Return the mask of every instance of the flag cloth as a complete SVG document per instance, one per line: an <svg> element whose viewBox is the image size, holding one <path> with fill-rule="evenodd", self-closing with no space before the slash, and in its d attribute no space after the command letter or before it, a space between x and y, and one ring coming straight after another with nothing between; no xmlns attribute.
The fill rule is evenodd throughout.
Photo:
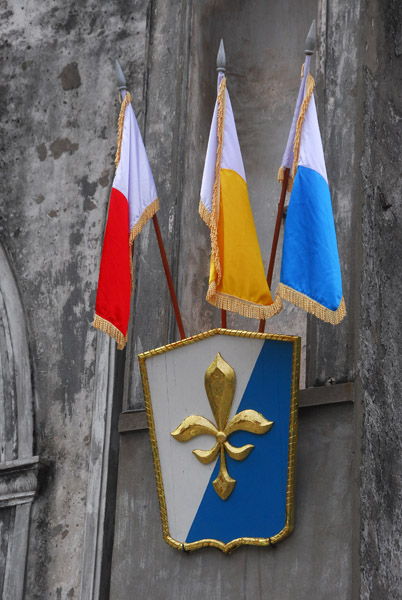
<svg viewBox="0 0 402 600"><path fill-rule="evenodd" d="M277 293L281 298L290 302L328 323L337 324L344 318L346 311L342 291L342 283L335 228L326 169L313 92L314 80L309 72L310 56L307 56L293 120L278 179L282 181L285 168L291 169L288 188L291 192L285 225L280 282Z"/></svg>
<svg viewBox="0 0 402 600"><path fill-rule="evenodd" d="M148 219L152 217L159 207L156 188L141 135L131 103L130 93L126 92L121 107L118 125L118 142L115 162L116 170L111 193L108 216L103 245L96 302L94 326L107 333L117 341L119 350L125 347L127 339L127 332L130 313L130 303L133 284L132 261L132 246L135 238L140 232Z"/></svg>
<svg viewBox="0 0 402 600"><path fill-rule="evenodd" d="M282 307L280 297L273 301L266 279L262 258L250 205L244 168L231 105L226 86L226 77L220 72L218 78L218 93L210 133L202 182L199 214L210 229L211 245L211 257L209 283L207 300L216 307L235 312L247 317L259 319L267 319L280 311Z"/></svg>

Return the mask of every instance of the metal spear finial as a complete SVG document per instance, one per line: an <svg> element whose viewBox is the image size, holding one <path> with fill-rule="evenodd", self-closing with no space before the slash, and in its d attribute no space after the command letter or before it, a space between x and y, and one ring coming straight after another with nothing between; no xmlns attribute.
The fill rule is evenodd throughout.
<svg viewBox="0 0 402 600"><path fill-rule="evenodd" d="M314 53L316 45L316 23L315 18L312 23L306 39L306 45L305 54L307 55L311 55Z"/></svg>
<svg viewBox="0 0 402 600"><path fill-rule="evenodd" d="M116 58L116 65L115 70L116 68L116 73L117 85L119 90L123 90L126 89L126 81L122 70L119 62Z"/></svg>
<svg viewBox="0 0 402 600"><path fill-rule="evenodd" d="M226 65L226 57L224 48L223 39L221 39L217 56L217 71L220 72L225 73Z"/></svg>

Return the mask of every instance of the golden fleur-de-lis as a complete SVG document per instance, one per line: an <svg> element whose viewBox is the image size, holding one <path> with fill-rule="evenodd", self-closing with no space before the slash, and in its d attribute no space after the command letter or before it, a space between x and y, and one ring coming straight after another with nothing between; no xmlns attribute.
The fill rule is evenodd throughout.
<svg viewBox="0 0 402 600"><path fill-rule="evenodd" d="M237 481L232 479L227 471L225 450L231 458L239 461L244 460L254 447L251 443L241 447L234 447L229 443L228 438L235 431L242 430L258 434L266 433L273 426L273 422L267 420L259 413L253 410L244 410L237 414L228 422L231 407L235 390L236 380L235 370L218 354L208 368L205 374L205 387L209 402L216 421L216 426L209 420L202 416L194 415L185 418L176 430L170 433L174 438L180 442L188 441L199 435L205 434L215 436L216 444L209 450L192 450L195 455L201 463L208 464L217 458L220 452L220 467L218 477L212 482L216 492L224 501L231 495Z"/></svg>

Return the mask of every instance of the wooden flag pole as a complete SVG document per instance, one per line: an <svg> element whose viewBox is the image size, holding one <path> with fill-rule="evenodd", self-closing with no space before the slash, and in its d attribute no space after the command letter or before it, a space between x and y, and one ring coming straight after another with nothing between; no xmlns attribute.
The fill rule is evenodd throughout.
<svg viewBox="0 0 402 600"><path fill-rule="evenodd" d="M217 71L225 74L226 68L226 58L223 41L221 38L218 51L216 64L217 66ZM221 328L226 329L227 327L227 312L225 309L221 309Z"/></svg>
<svg viewBox="0 0 402 600"><path fill-rule="evenodd" d="M284 171L284 177L282 183L282 187L280 199L278 205L278 209L273 240L272 245L269 264L267 275L268 288L271 289L274 268L279 236L283 214L286 195L290 171L287 167ZM263 333L265 329L265 319L261 319L259 325L258 333Z"/></svg>
<svg viewBox="0 0 402 600"><path fill-rule="evenodd" d="M158 221L156 214L154 214L152 218L160 252L163 265L168 286L171 299L173 306L177 324L181 339L186 338L185 333L174 287L169 265L167 259L166 253ZM126 81L118 60L116 58L116 75L118 88L121 94L122 90L126 90Z"/></svg>
<svg viewBox="0 0 402 600"><path fill-rule="evenodd" d="M177 300L176 294L174 289L173 282L169 265L167 259L166 253L158 221L157 216L155 213L152 218L160 252L164 269L169 291L175 314L176 320L180 334L182 340L186 337Z"/></svg>
<svg viewBox="0 0 402 600"><path fill-rule="evenodd" d="M226 329L227 327L227 311L223 309L221 309L221 328Z"/></svg>

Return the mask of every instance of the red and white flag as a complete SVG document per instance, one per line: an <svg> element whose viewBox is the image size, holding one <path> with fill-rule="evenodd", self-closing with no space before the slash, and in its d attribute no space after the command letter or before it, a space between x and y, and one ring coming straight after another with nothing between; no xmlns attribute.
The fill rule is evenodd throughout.
<svg viewBox="0 0 402 600"><path fill-rule="evenodd" d="M94 326L114 338L118 344L118 349L124 348L127 340L127 333L130 311L130 304L133 280L132 269L132 245L135 238L140 232L145 224L155 213L159 207L156 188L144 145L132 106L130 94L125 91L119 118L118 146L116 156L116 171L111 193L108 216L103 245L96 302Z"/></svg>

